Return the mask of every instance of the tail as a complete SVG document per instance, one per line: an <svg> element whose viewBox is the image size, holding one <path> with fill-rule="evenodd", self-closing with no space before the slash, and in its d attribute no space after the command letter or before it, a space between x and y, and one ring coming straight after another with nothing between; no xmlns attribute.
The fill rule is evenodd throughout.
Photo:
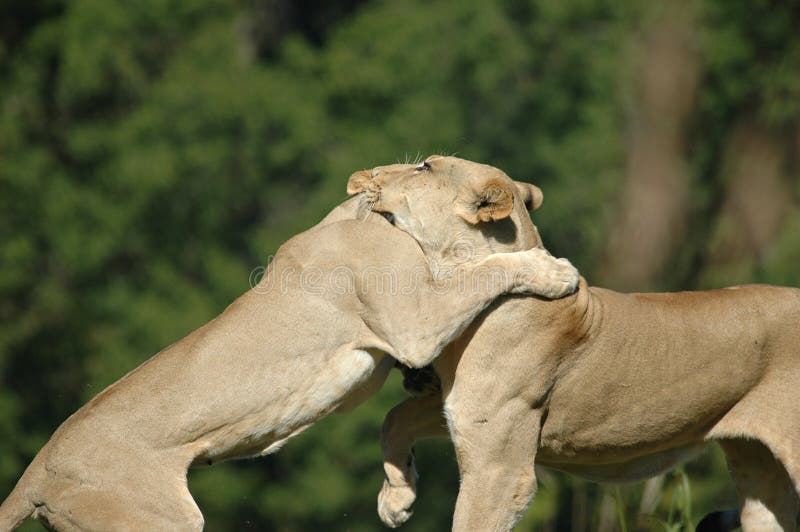
<svg viewBox="0 0 800 532"><path fill-rule="evenodd" d="M21 479L0 507L0 532L5 532L14 530L25 520L32 515L35 509L34 505L28 498L21 487L23 483Z"/></svg>

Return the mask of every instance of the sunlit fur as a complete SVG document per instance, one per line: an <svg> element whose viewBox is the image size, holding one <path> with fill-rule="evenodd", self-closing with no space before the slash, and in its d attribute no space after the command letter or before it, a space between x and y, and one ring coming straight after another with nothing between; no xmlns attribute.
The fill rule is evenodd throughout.
<svg viewBox="0 0 800 532"><path fill-rule="evenodd" d="M411 449L416 438L445 434L453 438L462 478L452 526L455 531L506 531L512 529L536 491L533 462L599 481L633 481L662 472L697 454L708 442L719 442L725 452L740 499L741 519L744 531L795 530L800 499L800 289L755 285L708 291L655 294L622 294L582 283L572 297L551 301L536 298L504 298L465 331L434 363L443 386L442 399L412 398L394 408L386 418L382 438L386 479L379 496L379 515L388 526L398 526L409 518L417 487ZM446 198L461 195L476 163L446 159L442 173L416 182L399 170L382 180L380 210L390 198L408 198L407 206L398 200L391 206L404 212L406 232L418 239L418 229L441 223L438 234L476 243L476 250L517 251L539 237L527 214L509 217L515 226L483 248L487 224L467 224L454 213L444 217ZM434 240L422 240L423 250Z"/></svg>

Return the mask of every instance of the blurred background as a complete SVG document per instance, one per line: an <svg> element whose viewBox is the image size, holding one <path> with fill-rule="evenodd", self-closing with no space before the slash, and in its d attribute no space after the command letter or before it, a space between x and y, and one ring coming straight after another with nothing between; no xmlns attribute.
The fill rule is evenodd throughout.
<svg viewBox="0 0 800 532"><path fill-rule="evenodd" d="M0 498L7 494L30 459L60 423L81 404L154 353L210 319L247 288L249 275L290 236L311 226L345 197L346 178L355 170L440 152L496 165L515 179L534 182L545 191L544 206L532 216L553 254L569 257L592 283L622 290L684 290L755 281L800 286L800 4L796 1L683 0L666 3L608 0L431 1L393 0L192 0L1 0L0 5ZM230 463L190 472L190 485L212 531L384 530L374 510L382 476L378 438L383 415L404 396L395 375L377 397L348 416L331 416L267 459ZM714 449L684 469L646 485L602 487L558 474L544 476L535 503L517 530L615 530L620 514L628 530L682 530L711 509L733 505L735 499L720 452ZM418 445L419 499L407 531L448 530L458 485L457 469L449 441Z"/></svg>

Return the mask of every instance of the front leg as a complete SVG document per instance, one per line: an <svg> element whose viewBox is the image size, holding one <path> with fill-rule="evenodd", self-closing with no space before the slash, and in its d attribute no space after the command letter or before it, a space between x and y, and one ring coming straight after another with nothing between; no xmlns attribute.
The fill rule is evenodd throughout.
<svg viewBox="0 0 800 532"><path fill-rule="evenodd" d="M541 420L541 410L531 409L530 404L518 398L510 400L496 409L484 402L485 394L477 393L455 403L448 399L446 409L460 470L461 482L453 520L453 531L470 531L503 532L510 531L522 517L533 499L537 485L534 466Z"/></svg>
<svg viewBox="0 0 800 532"><path fill-rule="evenodd" d="M417 475L414 464L413 445L416 440L431 437L449 437L443 413L441 396L437 395L409 398L393 408L386 416L383 426L381 438L385 476L383 486L378 496L378 512L381 519L388 527L395 528L406 522L412 515L411 507L416 497L416 483Z"/></svg>
<svg viewBox="0 0 800 532"><path fill-rule="evenodd" d="M559 297L574 292L579 282L579 272L565 259L555 259L545 250L536 248L521 252L492 254L475 264L464 267L448 280L436 282L420 277L420 272L400 271L400 294L365 293L361 298L367 310L363 314L366 324L379 336L385 339L393 348L393 355L403 364L413 367L422 367L431 363L446 345L459 335L472 321L481 312L499 296L505 294L536 294L548 297Z"/></svg>

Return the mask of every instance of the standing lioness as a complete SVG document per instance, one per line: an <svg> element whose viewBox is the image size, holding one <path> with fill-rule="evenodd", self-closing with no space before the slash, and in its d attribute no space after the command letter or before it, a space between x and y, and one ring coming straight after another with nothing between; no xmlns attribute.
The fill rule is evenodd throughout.
<svg viewBox="0 0 800 532"><path fill-rule="evenodd" d="M493 255L463 262L451 277L460 283L433 280L417 244L375 215L363 221L354 220L358 202L350 201L332 213L322 224L294 238L282 246L261 283L235 301L220 316L164 350L105 390L63 423L33 461L0 509L0 531L10 530L31 515L57 530L116 531L199 530L204 520L187 488L186 475L189 466L239 457L263 455L277 450L285 441L335 409L351 407L377 388L394 362L388 354L410 365L425 365L486 306L502 292L560 295L573 291L579 277L573 267L539 249L518 253Z"/></svg>
<svg viewBox="0 0 800 532"><path fill-rule="evenodd" d="M442 381L447 426L456 448L461 477L453 530L509 531L526 510L536 491L533 462L599 481L637 480L664 471L702 449L710 441L718 441L725 451L741 502L741 522L745 531L795 530L800 473L800 289L751 285L711 291L664 294L623 294L582 284L575 295L555 302L534 298L505 298L497 302L444 351L435 364ZM362 174L350 179L350 192L365 188L380 199L373 206L414 237L424 250L448 234L460 240L482 239L488 231L495 231L500 242L504 235L491 223L473 225L455 197L468 183L462 177L479 172L497 174L495 197L513 197L522 191L541 202L537 191L510 183L501 171L459 159L434 156L415 168L393 167L378 171L366 182ZM394 409L387 418L383 435L386 481L379 497L379 514L388 525L397 526L408 519L415 494L412 448L415 438L443 433L441 397L411 398ZM538 233L527 217L518 216L506 233L538 240ZM508 240L506 250L514 250L517 240Z"/></svg>

